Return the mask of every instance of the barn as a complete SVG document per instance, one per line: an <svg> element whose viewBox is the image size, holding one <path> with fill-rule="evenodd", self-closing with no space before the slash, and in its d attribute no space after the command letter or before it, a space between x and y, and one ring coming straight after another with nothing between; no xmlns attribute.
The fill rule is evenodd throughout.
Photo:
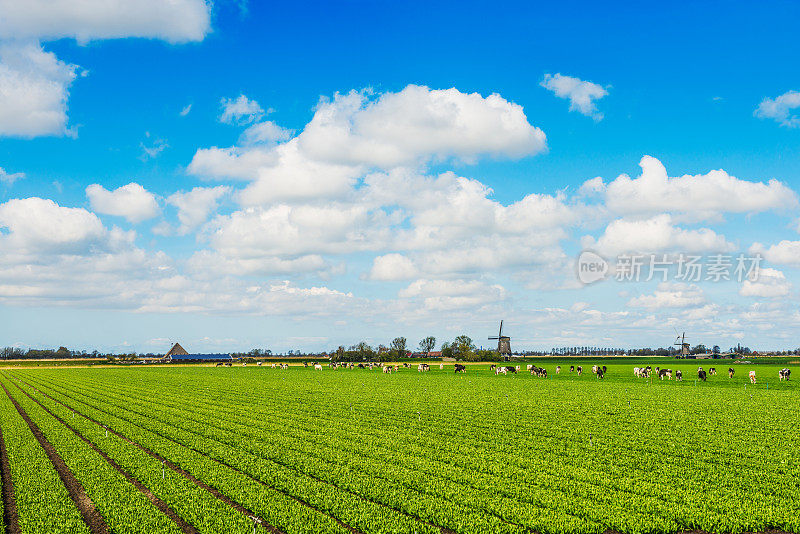
<svg viewBox="0 0 800 534"><path fill-rule="evenodd" d="M172 348L168 351L162 359L163 362L209 362L232 361L233 359L230 354L189 354L179 343L175 343Z"/></svg>

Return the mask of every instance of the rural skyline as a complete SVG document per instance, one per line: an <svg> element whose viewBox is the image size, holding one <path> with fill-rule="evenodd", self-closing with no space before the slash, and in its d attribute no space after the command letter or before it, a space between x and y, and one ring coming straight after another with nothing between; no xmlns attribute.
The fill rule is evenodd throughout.
<svg viewBox="0 0 800 534"><path fill-rule="evenodd" d="M800 6L787 2L652 6L610 14L596 4L516 5L494 11L479 3L294 3L151 1L134 16L114 2L104 11L57 1L0 2L0 345L162 353L177 341L196 353L253 349L320 351L364 340L376 346L403 335L412 347L427 334L445 342L465 333L487 348L501 318L515 350L548 350L553 346L666 347L684 330L691 344L787 349L798 348L800 265L800 78L794 27ZM585 250L613 264L634 256L670 264L665 275L581 282L576 263ZM707 268L698 279L679 275L680 258L696 257ZM736 276L738 258L759 263L756 276ZM715 278L707 269L725 257L730 275Z"/></svg>

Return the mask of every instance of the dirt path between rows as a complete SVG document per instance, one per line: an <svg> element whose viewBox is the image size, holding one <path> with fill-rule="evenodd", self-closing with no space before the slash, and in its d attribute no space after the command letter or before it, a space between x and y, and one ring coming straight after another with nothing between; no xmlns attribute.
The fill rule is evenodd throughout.
<svg viewBox="0 0 800 534"><path fill-rule="evenodd" d="M287 534L280 529L272 525L252 511L221 493L220 491L198 479L172 462L144 446L132 440L126 436L69 406L53 398L46 393L31 385L21 380L20 381L24 384L40 393L48 398L90 421L107 430L111 433L143 451L152 457L162 462L164 466L174 471L201 488L207 491L239 512L260 523L261 526L274 534Z"/></svg>
<svg viewBox="0 0 800 534"><path fill-rule="evenodd" d="M0 477L2 481L3 517L3 522L6 532L10 534L21 534L18 518L14 488L11 473L10 464L3 434L0 428Z"/></svg>
<svg viewBox="0 0 800 534"><path fill-rule="evenodd" d="M186 445L151 429L145 429L172 443L201 455L242 475L257 483L286 495L301 504L332 518L341 526L356 534L362 534L360 531L326 512L295 496L287 494L258 479L236 467L216 458L210 456L204 452ZM400 509L375 500L338 486L330 482L305 472L297 471L301 474L321 483L331 486L361 499L394 511L419 522L437 529L443 534L457 534L454 530L430 522L420 517ZM56 399L34 386L19 378L14 378L25 385L98 425L103 426L100 422L86 415ZM114 431L115 434L133 443L141 448L142 447L128 438ZM277 462L287 468L297 470L293 467ZM132 425L142 428L135 423L128 421ZM515 524L503 520L499 519L509 524ZM97 407L98 411L105 411Z"/></svg>
<svg viewBox="0 0 800 534"><path fill-rule="evenodd" d="M112 466L116 470L120 473L156 506L160 511L166 515L186 534L199 534L198 530L193 526L188 523L181 517L166 503L155 495L137 479L120 466L94 443L69 424L62 418L55 414L15 383L14 384L17 388L30 399L37 404L47 413L53 417L67 428L88 445Z"/></svg>
<svg viewBox="0 0 800 534"><path fill-rule="evenodd" d="M23 419L28 425L34 436L42 447L50 460L88 527L93 534L110 534L110 529L81 484L70 470L62 458L38 427L30 418L26 412L12 396L4 384L0 385Z"/></svg>

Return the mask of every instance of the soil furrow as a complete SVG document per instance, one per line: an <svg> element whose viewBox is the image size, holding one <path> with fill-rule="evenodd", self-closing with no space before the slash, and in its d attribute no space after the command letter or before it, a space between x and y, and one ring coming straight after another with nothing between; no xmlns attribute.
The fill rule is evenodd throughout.
<svg viewBox="0 0 800 534"><path fill-rule="evenodd" d="M110 534L110 529L81 484L67 466L63 459L44 435L37 425L33 422L25 411L9 392L5 385L0 383L0 385L20 415L29 427L34 436L42 447L50 460L88 527L93 534Z"/></svg>
<svg viewBox="0 0 800 534"><path fill-rule="evenodd" d="M198 479L172 462L146 447L92 418L83 414L75 409L64 404L23 381L27 385L54 401L59 403L84 418L106 429L110 432L146 453L152 457L162 462L164 466L179 474L199 487L207 491L239 512L260 522L261 526L274 534L286 534L280 529L270 524L265 520L257 515L252 511L223 494L215 488ZM12 399L12 402L17 402Z"/></svg>
<svg viewBox="0 0 800 534"><path fill-rule="evenodd" d="M14 488L11 473L9 460L2 430L0 428L0 473L2 480L3 516L3 520L5 531L10 534L22 534L19 526Z"/></svg>
<svg viewBox="0 0 800 534"><path fill-rule="evenodd" d="M415 515L338 486L315 476L300 472L305 476L371 503L394 511L419 522L440 530L442 534L457 534L454 530L434 524ZM235 471L264 486L280 491L266 483L231 465L219 459L213 458L204 452L188 446L151 429L145 429L164 439L194 452ZM19 381L83 417L99 425L104 426L100 422L68 405L50 396L45 392L19 378L15 378ZM352 532L360 534L358 530L297 497L281 492L285 495L306 506L327 515ZM108 427L109 432L113 432L117 435L135 444L133 441ZM106 412L98 407L94 408L100 411ZM280 465L296 470L291 466ZM135 426L140 426L135 423L128 421Z"/></svg>
<svg viewBox="0 0 800 534"><path fill-rule="evenodd" d="M69 424L62 418L52 412L32 396L21 388L15 382L15 386L30 399L37 404L47 413L53 417L88 445L112 466L116 470L120 473L156 506L160 511L166 515L186 534L198 534L198 530L184 520L171 508L162 500L156 496L144 485L119 465L94 443Z"/></svg>

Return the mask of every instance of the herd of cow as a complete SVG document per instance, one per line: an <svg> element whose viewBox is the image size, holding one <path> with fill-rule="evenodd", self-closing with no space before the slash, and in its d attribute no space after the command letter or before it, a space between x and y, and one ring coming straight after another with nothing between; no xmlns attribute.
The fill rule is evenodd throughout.
<svg viewBox="0 0 800 534"><path fill-rule="evenodd" d="M649 378L653 370L651 365L643 368L637 367L634 368L634 376L642 378ZM702 367L698 367L697 375L698 379L705 382L708 376L717 374L716 368L710 367L706 372ZM662 380L666 378L671 381L674 372L670 369L661 369L656 366L655 371L656 375ZM787 368L783 368L778 371L779 380L781 381L790 379L791 370ZM751 384L756 384L756 374L755 370L750 370L748 376ZM675 370L675 380L682 381L682 374L681 370ZM728 371L729 378L733 379L735 372L734 368L729 368Z"/></svg>
<svg viewBox="0 0 800 534"><path fill-rule="evenodd" d="M399 364L375 363L329 362L328 366L334 369L342 367L351 369L355 368L371 370L376 367L381 368L383 373L389 373L398 372L401 368L411 368L411 364L405 363ZM683 381L683 371L657 367L654 369L649 365L645 367L634 367L634 375L639 378L650 378L653 373L660 379ZM521 366L500 366L493 364L489 368L497 375L516 374L521 371ZM525 368L532 375L547 379L548 373L546 369L529 364ZM706 371L699 367L697 373L698 380L706 381L708 376L717 374L716 368L711 367ZM607 366L592 365L592 372L601 380L607 371ZM786 367L778 371L779 381L788 380L792 371ZM568 369L570 373L582 374L583 370L582 366L571 365ZM426 372L430 370L430 364L420 363L417 367L417 372ZM467 370L465 365L456 363L453 368L455 373L463 372ZM756 383L756 372L752 369L749 373L749 379L752 384ZM271 364L272 368L288 369L288 364ZM322 371L323 367L321 363L312 362L314 369ZM728 371L729 378L733 378L735 371L732 367ZM560 374L562 369L560 365L555 368L556 374ZM440 363L439 369L444 370L444 364ZM309 367L308 363L304 362L304 367ZM230 365L230 363L222 364L217 365Z"/></svg>

